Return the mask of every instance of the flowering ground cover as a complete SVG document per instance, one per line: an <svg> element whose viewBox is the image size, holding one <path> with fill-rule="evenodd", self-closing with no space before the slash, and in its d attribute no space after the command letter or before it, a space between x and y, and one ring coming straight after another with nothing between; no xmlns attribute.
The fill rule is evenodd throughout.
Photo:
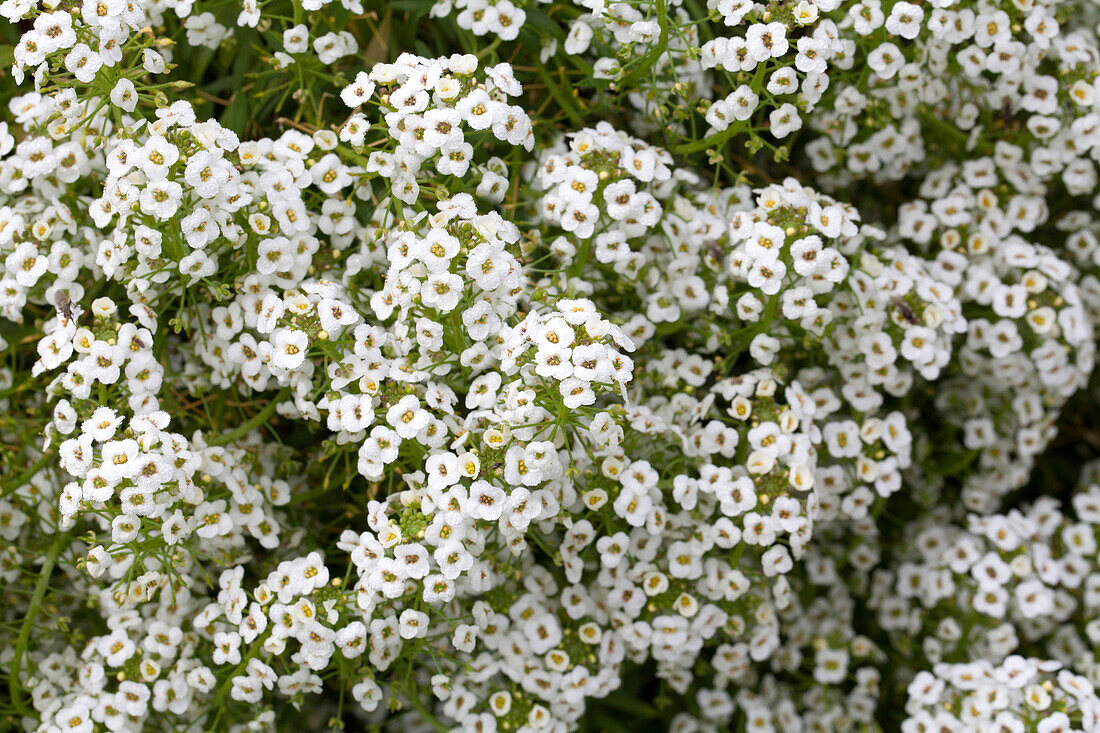
<svg viewBox="0 0 1100 733"><path fill-rule="evenodd" d="M343 730L471 733L860 731L1041 733L1100 732L1100 388L1092 377L1100 318L1100 6L1087 0L249 0L1 0L0 50L0 729L53 733Z"/></svg>

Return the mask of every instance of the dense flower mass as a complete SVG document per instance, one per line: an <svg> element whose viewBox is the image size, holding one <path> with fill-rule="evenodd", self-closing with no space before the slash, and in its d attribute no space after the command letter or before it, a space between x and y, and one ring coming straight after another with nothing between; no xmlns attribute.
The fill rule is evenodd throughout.
<svg viewBox="0 0 1100 733"><path fill-rule="evenodd" d="M0 728L42 733L367 730L470 733L903 731L1100 732L1100 386L1093 377L1100 312L1100 11L1080 0L410 0L241 0L3 0L0 140Z"/></svg>

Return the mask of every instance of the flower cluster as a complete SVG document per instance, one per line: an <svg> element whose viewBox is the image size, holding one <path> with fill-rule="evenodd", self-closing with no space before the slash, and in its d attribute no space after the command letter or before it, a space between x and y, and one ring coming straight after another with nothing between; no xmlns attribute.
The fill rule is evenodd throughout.
<svg viewBox="0 0 1100 733"><path fill-rule="evenodd" d="M1074 729L1092 730L1100 725L1100 701L1091 682L1063 668L1061 663L1013 655L999 665L983 662L960 664L937 664L931 672L920 672L908 687L907 718L902 727L904 732L969 726L994 730L1018 731L1035 730L1042 733Z"/></svg>

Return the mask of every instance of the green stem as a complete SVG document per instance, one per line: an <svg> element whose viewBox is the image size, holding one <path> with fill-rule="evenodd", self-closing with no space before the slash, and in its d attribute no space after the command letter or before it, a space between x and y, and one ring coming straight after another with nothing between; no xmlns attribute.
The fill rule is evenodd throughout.
<svg viewBox="0 0 1100 733"><path fill-rule="evenodd" d="M252 430L257 427L273 415L277 407L291 392L291 388L287 387L282 390L258 413L229 433L207 442L209 446L219 446L231 443L245 436Z"/></svg>
<svg viewBox="0 0 1100 733"><path fill-rule="evenodd" d="M495 50L502 43L501 38L497 37L487 46L477 53L478 59L483 59Z"/></svg>
<svg viewBox="0 0 1100 733"><path fill-rule="evenodd" d="M644 74L652 72L654 65L660 57L667 49L669 41L669 19L667 15L666 2L661 0L656 3L656 13L660 32L657 43L653 48L637 61L634 70L615 82L620 89L629 89L635 80Z"/></svg>
<svg viewBox="0 0 1100 733"><path fill-rule="evenodd" d="M571 279L578 277L582 272L585 265L589 258L591 250L591 239L586 239L582 241L573 261L567 271L567 276Z"/></svg>
<svg viewBox="0 0 1100 733"><path fill-rule="evenodd" d="M51 451L47 451L42 454L34 463L21 474L13 479L0 485L0 496L2 496L10 490L17 489L26 483L40 470L49 462L53 455Z"/></svg>
<svg viewBox="0 0 1100 733"><path fill-rule="evenodd" d="M49 587L49 581L58 558L66 545L70 534L66 531L57 533L46 555L31 599L16 642L15 651L8 679L9 690L15 710L23 711L22 688L19 678L23 659L26 653L30 637L37 616Z"/></svg>
<svg viewBox="0 0 1100 733"><path fill-rule="evenodd" d="M544 65L538 64L538 72L551 96L558 103L562 110L573 123L579 127L585 127L582 115L578 112L568 94L564 93L554 81Z"/></svg>
<svg viewBox="0 0 1100 733"><path fill-rule="evenodd" d="M422 716L424 720L434 727L439 733L446 733L449 729L440 721L436 718L425 704L416 694L409 695L409 700ZM419 691L414 689L414 693Z"/></svg>
<svg viewBox="0 0 1100 733"><path fill-rule="evenodd" d="M751 129L752 119L733 123L726 130L720 131L704 139L671 147L670 152L681 155L699 152L711 147L718 149L734 136L747 129ZM766 71L771 66L766 62L758 65L757 69L749 83L750 89L759 96L764 89L764 79Z"/></svg>

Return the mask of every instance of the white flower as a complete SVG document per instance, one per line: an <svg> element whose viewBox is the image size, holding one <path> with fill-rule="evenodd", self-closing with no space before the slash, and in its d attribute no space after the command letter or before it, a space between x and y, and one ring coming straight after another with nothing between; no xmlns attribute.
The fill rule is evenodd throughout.
<svg viewBox="0 0 1100 733"><path fill-rule="evenodd" d="M400 572L402 576L417 579L423 578L429 572L428 553L422 545L414 543L398 545L394 549L394 557Z"/></svg>
<svg viewBox="0 0 1100 733"><path fill-rule="evenodd" d="M907 2L902 1L894 4L885 22L886 31L910 40L916 38L920 31L925 12L920 6Z"/></svg>
<svg viewBox="0 0 1100 733"><path fill-rule="evenodd" d="M745 40L748 53L760 63L774 57L778 58L786 54L789 46L786 36L786 28L782 23L774 22L765 24L759 23L750 26L746 33Z"/></svg>
<svg viewBox="0 0 1100 733"><path fill-rule="evenodd" d="M142 189L139 200L142 211L163 221L167 220L173 217L180 205L183 195L182 187L177 182L169 180L152 181Z"/></svg>
<svg viewBox="0 0 1100 733"><path fill-rule="evenodd" d="M309 29L304 24L299 24L284 31L282 36L283 46L286 53L291 54L305 53L308 49L309 35Z"/></svg>
<svg viewBox="0 0 1100 733"><path fill-rule="evenodd" d="M303 331L286 328L276 330L272 338L271 365L278 368L290 370L298 368L304 363L309 344L308 335Z"/></svg>
<svg viewBox="0 0 1100 733"><path fill-rule="evenodd" d="M103 65L102 58L90 49L86 44L79 43L74 46L65 59L66 69L73 73L77 80L86 83L91 83L99 70Z"/></svg>
<svg viewBox="0 0 1100 733"><path fill-rule="evenodd" d="M887 42L881 44L867 55L867 64L880 78L887 80L894 77L904 62L904 57L894 44Z"/></svg>
<svg viewBox="0 0 1100 733"><path fill-rule="evenodd" d="M159 74L165 72L166 64L164 58L157 52L147 48L143 50L143 62L142 66L144 70L152 74Z"/></svg>
<svg viewBox="0 0 1100 733"><path fill-rule="evenodd" d="M472 518L492 521L499 519L503 511L505 495L503 491L483 480L478 480L471 485L470 492L469 511Z"/></svg>
<svg viewBox="0 0 1100 733"><path fill-rule="evenodd" d="M377 709L383 698L383 693L380 687L373 679L366 678L356 684L352 689L352 696L366 712L371 712Z"/></svg>
<svg viewBox="0 0 1100 733"><path fill-rule="evenodd" d="M802 121L797 112L797 110L791 103L785 103L771 112L769 116L771 134L778 138L782 138L802 128Z"/></svg>
<svg viewBox="0 0 1100 733"><path fill-rule="evenodd" d="M91 733L94 728L94 723L87 705L81 701L61 708L52 716L57 728L72 733Z"/></svg>
<svg viewBox="0 0 1100 733"><path fill-rule="evenodd" d="M402 639L406 639L421 638L427 635L429 628L429 618L427 614L413 609L405 609L401 614L399 620L399 633Z"/></svg>
<svg viewBox="0 0 1100 733"><path fill-rule="evenodd" d="M427 427L430 417L429 413L421 408L419 400L414 395L406 395L387 410L386 420L400 438L407 439L415 438L420 431Z"/></svg>

